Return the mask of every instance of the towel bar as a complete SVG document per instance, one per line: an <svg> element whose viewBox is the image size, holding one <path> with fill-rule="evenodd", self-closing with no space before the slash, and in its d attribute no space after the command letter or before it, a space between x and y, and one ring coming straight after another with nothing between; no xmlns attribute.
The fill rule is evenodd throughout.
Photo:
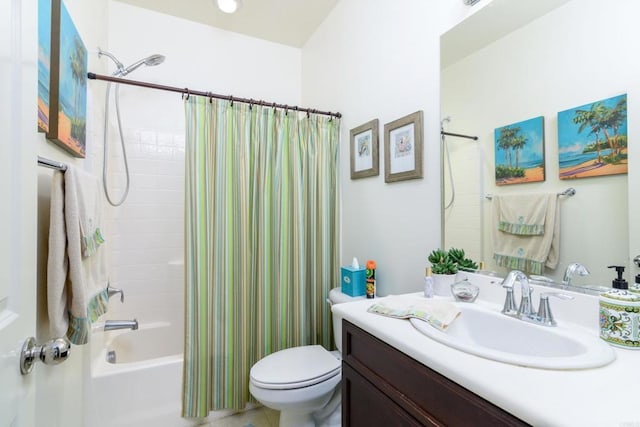
<svg viewBox="0 0 640 427"><path fill-rule="evenodd" d="M576 190L572 187L571 187L561 192L557 193L557 196L564 196L571 197L575 195L576 194ZM489 200L492 200L493 196L492 194L488 194L484 196L486 197L485 198Z"/></svg>
<svg viewBox="0 0 640 427"><path fill-rule="evenodd" d="M63 172L67 170L67 165L63 163L56 161L44 158L45 157L38 156L38 165L41 166L57 170L63 171Z"/></svg>

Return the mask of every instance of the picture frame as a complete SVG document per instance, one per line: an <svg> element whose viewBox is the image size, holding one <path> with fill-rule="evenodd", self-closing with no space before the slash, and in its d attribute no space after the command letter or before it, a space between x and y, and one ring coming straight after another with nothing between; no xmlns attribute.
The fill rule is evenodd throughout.
<svg viewBox="0 0 640 427"><path fill-rule="evenodd" d="M558 128L559 176L561 180L585 178L628 173L627 126L627 93L558 112Z"/></svg>
<svg viewBox="0 0 640 427"><path fill-rule="evenodd" d="M546 180L544 117L540 116L503 126L494 130L495 167L494 171L495 183L498 186L527 183L542 182Z"/></svg>
<svg viewBox="0 0 640 427"><path fill-rule="evenodd" d="M384 125L385 141L385 182L388 183L406 180L423 178L423 111L420 110L391 122Z"/></svg>
<svg viewBox="0 0 640 427"><path fill-rule="evenodd" d="M49 105L49 128L45 137L76 157L84 158L86 154L86 128L87 80L88 58L87 50L62 0L51 0L51 41Z"/></svg>
<svg viewBox="0 0 640 427"><path fill-rule="evenodd" d="M379 175L379 119L374 119L355 128L350 130L350 160L351 180Z"/></svg>
<svg viewBox="0 0 640 427"><path fill-rule="evenodd" d="M49 131L49 106L50 100L49 93L50 89L51 27L51 0L38 0L38 92L37 107L38 115L37 117L38 131L45 133Z"/></svg>

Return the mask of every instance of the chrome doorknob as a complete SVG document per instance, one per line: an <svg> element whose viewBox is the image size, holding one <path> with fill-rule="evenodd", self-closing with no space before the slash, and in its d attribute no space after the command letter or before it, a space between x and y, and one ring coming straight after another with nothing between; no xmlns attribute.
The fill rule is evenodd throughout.
<svg viewBox="0 0 640 427"><path fill-rule="evenodd" d="M34 362L38 360L48 365L56 365L63 362L68 359L70 353L71 343L65 338L58 338L47 342L42 345L37 345L34 337L30 337L25 342L22 348L20 363L20 371L24 376L32 371Z"/></svg>

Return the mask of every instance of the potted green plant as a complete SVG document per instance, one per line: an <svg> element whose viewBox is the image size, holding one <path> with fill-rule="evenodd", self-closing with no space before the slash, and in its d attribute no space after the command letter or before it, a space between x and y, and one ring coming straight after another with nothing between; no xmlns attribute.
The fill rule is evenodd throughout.
<svg viewBox="0 0 640 427"><path fill-rule="evenodd" d="M474 271L478 269L478 264L469 258L467 258L463 249L452 248L448 251L448 255L451 261L457 266L458 270L469 271Z"/></svg>
<svg viewBox="0 0 640 427"><path fill-rule="evenodd" d="M434 250L429 254L428 259L432 266L433 279L434 285L434 294L441 296L450 296L450 286L455 282L456 274L459 270L466 270L464 271L475 270L478 268L477 264L466 256L463 249L452 248L448 251L438 249Z"/></svg>

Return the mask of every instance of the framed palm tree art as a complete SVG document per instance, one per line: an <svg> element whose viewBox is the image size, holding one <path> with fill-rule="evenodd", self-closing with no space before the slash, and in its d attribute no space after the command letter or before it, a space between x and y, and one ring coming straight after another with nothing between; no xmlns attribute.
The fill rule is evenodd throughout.
<svg viewBox="0 0 640 427"><path fill-rule="evenodd" d="M494 129L495 163L495 185L504 185L537 182L545 181L545 150L544 117L540 116Z"/></svg>
<svg viewBox="0 0 640 427"><path fill-rule="evenodd" d="M569 179L621 174L626 174L628 169L627 146L627 95L623 94L559 112L558 117L559 173L559 179Z"/></svg>
<svg viewBox="0 0 640 427"><path fill-rule="evenodd" d="M46 137L66 150L76 157L85 157L86 149L86 124L87 50L62 0L51 0L51 41L50 56L49 121Z"/></svg>

